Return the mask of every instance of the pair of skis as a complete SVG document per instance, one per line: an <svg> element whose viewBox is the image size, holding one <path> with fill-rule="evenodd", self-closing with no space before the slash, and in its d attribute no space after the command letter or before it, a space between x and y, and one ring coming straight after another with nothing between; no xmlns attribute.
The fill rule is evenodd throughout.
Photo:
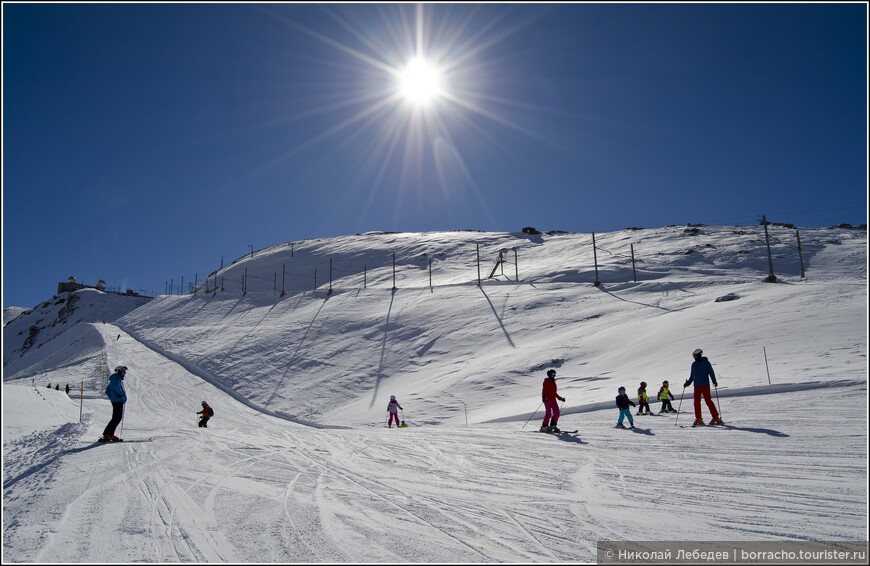
<svg viewBox="0 0 870 566"><path fill-rule="evenodd" d="M717 423L711 424L704 423L688 425L678 425L682 428L703 428L718 427L723 426L727 423L721 422Z"/></svg>

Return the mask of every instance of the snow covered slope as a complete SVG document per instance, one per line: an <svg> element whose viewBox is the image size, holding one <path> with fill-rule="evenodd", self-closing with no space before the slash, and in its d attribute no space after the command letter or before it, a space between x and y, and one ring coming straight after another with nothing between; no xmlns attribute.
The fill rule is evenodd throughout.
<svg viewBox="0 0 870 566"><path fill-rule="evenodd" d="M802 239L806 278L802 279L794 231L771 226L776 284L763 283L769 269L763 227L668 227L654 230L632 230L596 236L599 287L592 285L596 279L590 233L542 235L466 233L365 235L277 246L240 260L212 277L219 292L158 298L117 322L129 333L206 380L246 399L253 406L308 423L314 411L320 424L378 425L390 393L404 399L420 424L480 422L531 411L543 369L558 367L570 411L587 403L609 401L618 385L635 386L639 381L680 383L687 375L693 349L703 347L721 375L722 389L767 383L764 347L776 381L794 382L861 375L866 357L843 358L832 370L822 361L840 349L858 350L867 338L861 331L844 336L837 328L866 327L866 312L860 307L866 294L866 233L843 230L804 230ZM280 282L317 268L321 280L319 288L280 295ZM496 278L486 280L501 249L513 264L515 247L517 264L500 267ZM825 305L823 317L807 315L806 304ZM482 285L478 287L476 255L481 250ZM393 290L392 251L396 251L396 282ZM333 264L332 293L326 276ZM738 300L715 302L727 294ZM429 259L434 263L429 287ZM632 245L636 268L631 270Z"/></svg>
<svg viewBox="0 0 870 566"><path fill-rule="evenodd" d="M33 308L22 312L3 327L3 363L4 381L42 381L46 373L62 368L70 368L70 374L44 380L51 383L69 383L90 379L96 386L98 373L102 372L104 379L105 367L102 338L92 325L111 322L147 303L150 299L101 292L95 289L83 289L73 292L61 293Z"/></svg>
<svg viewBox="0 0 870 566"><path fill-rule="evenodd" d="M599 286L596 282L590 234L378 234L275 246L226 267L194 296L159 297L112 321L84 321L38 348L10 356L4 342L3 562L498 562L541 563L594 561L598 540L867 540L867 336L866 231L801 229L806 276L802 280L793 231L772 226L775 283L763 283L769 265L762 227L668 227L596 235ZM696 347L704 348L719 376L718 401L726 427L681 428L692 420L690 390L679 396ZM673 384L681 414L636 417L636 430L616 430L615 388L647 381L654 392L662 378ZM146 442L96 444L112 409L102 395L105 368L123 363L129 367L123 437ZM541 381L547 368L556 367L564 402L561 428L580 430L579 437L538 434ZM39 399L43 381L62 382L81 375L86 387L83 422ZM399 397L409 429L386 429L386 408L391 393ZM311 289L281 290L281 282L309 270ZM510 260L515 246L519 262L487 280L501 249ZM217 411L206 430L195 425L201 399ZM482 287L477 284L477 244L481 252ZM634 244L637 283L629 255Z"/></svg>

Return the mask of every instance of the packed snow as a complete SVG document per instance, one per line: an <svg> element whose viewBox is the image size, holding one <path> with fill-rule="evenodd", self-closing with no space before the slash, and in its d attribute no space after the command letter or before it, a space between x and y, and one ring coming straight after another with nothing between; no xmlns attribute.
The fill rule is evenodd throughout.
<svg viewBox="0 0 870 566"><path fill-rule="evenodd" d="M792 227L770 226L770 257L763 227L670 226L593 235L557 232L543 234L463 232L412 234L376 233L282 244L244 256L198 282L196 293L145 300L88 290L59 295L19 314L4 326L3 445L3 562L212 562L543 563L595 561L598 540L766 541L867 540L867 229L800 229L801 253ZM717 372L716 400L726 425L692 429L692 387L683 390L695 348L701 347ZM651 398L667 378L681 413L634 416L635 430L616 429L616 388L625 386L634 402L639 381L646 381ZM128 365L123 443L96 443L112 412L103 390L112 367ZM541 383L549 368L557 369L559 393L565 397L559 426L578 435L541 434ZM389 395L397 396L407 428L386 428ZM216 410L207 428L196 427L202 399ZM777 281L764 282L772 266Z"/></svg>

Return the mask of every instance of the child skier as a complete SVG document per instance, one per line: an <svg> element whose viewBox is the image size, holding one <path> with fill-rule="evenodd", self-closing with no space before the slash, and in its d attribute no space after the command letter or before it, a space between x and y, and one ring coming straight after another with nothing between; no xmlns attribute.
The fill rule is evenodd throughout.
<svg viewBox="0 0 870 566"><path fill-rule="evenodd" d="M647 383L645 382L641 382L637 392L638 398L638 410L636 414L640 415L644 414L642 409L646 408L646 414L648 415L652 414L649 404L649 397L646 391Z"/></svg>
<svg viewBox="0 0 870 566"><path fill-rule="evenodd" d="M387 407L389 415L388 428L392 428L392 423L394 419L398 429L400 426L400 421L398 415L398 410L403 409L396 399L395 395L391 395L390 400Z"/></svg>
<svg viewBox="0 0 870 566"><path fill-rule="evenodd" d="M669 390L669 382L666 380L664 380L660 389L657 395L657 398L662 401L662 407L660 413L677 412L672 406L671 401L674 397Z"/></svg>
<svg viewBox="0 0 870 566"><path fill-rule="evenodd" d="M561 432L557 425L560 414L559 401L565 402L565 398L560 396L557 391L556 376L556 372L553 368L547 371L547 376L544 380L542 386L542 401L545 406L545 413L543 422L539 432L557 433Z"/></svg>
<svg viewBox="0 0 870 566"><path fill-rule="evenodd" d="M198 424L198 427L207 428L207 423L210 418L214 415L213 409L208 405L206 401L201 401L202 410L197 412L196 415L201 415L201 419Z"/></svg>
<svg viewBox="0 0 870 566"><path fill-rule="evenodd" d="M616 404L620 411L620 412L616 428L624 428L623 421L627 416L631 429L635 428L633 424L633 419L630 407L637 406L627 396L625 387L619 387L616 399Z"/></svg>

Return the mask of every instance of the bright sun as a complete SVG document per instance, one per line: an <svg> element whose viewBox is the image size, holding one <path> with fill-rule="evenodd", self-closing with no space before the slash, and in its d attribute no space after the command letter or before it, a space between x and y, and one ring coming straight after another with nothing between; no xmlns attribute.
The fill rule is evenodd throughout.
<svg viewBox="0 0 870 566"><path fill-rule="evenodd" d="M400 76L400 92L403 98L415 106L425 106L442 94L442 81L439 70L422 58L416 57L410 61Z"/></svg>

